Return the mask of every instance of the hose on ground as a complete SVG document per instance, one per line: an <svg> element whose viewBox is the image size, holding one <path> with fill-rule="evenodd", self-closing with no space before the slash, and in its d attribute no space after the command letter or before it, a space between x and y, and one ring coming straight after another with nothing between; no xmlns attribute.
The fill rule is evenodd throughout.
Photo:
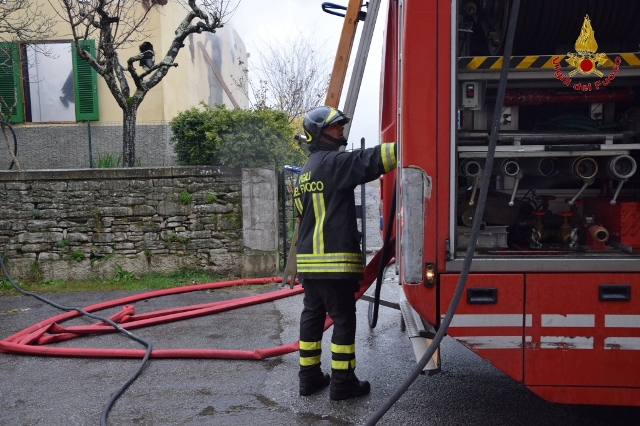
<svg viewBox="0 0 640 426"><path fill-rule="evenodd" d="M463 293L476 245L487 197L491 177L491 173L484 173L482 180L482 184L468 245L458 282L448 309L439 329L427 350L410 374L396 390L376 411L364 425L368 426L375 425L405 392L420 374L439 346L451 322ZM520 4L520 0L513 0L509 20L503 59L495 106L490 138L485 165L485 170L491 170L494 158L500 121L500 112L502 108L505 94L510 58L513 47L513 43Z"/></svg>
<svg viewBox="0 0 640 426"><path fill-rule="evenodd" d="M16 290L25 295L31 296L58 309L65 311L76 311L83 315L93 319L105 322L127 337L141 344L146 347L146 352L142 360L139 365L130 377L126 380L124 384L113 393L103 408L100 419L100 426L106 426L108 414L114 403L135 380L142 371L145 365L148 360L152 350L152 344L146 340L134 334L123 328L116 323L109 319L87 312L81 308L62 306L35 293L29 292L24 290L17 285L9 274L3 262L2 256L0 256L0 265L5 275L11 284Z"/></svg>

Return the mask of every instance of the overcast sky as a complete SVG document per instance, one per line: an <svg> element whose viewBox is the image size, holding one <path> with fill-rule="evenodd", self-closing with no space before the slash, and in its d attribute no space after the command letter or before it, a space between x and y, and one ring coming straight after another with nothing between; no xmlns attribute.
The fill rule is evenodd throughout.
<svg viewBox="0 0 640 426"><path fill-rule="evenodd" d="M331 61L328 68L331 69L337 48L343 23L343 18L325 13L321 10L322 0L281 0L275 3L263 0L241 0L235 13L228 24L236 30L253 58L257 58L257 51L263 40L278 39L285 39L292 34L302 33L317 40L317 46L324 46ZM387 0L382 0L366 67L349 137L349 150L353 144L357 149L360 145L360 138L365 137L367 148L379 143L379 89L383 31L386 20ZM360 40L360 33L364 24L360 21L350 60L355 58ZM347 93L351 72L351 66L342 92L340 108L342 108ZM348 0L331 0L336 4L347 5Z"/></svg>

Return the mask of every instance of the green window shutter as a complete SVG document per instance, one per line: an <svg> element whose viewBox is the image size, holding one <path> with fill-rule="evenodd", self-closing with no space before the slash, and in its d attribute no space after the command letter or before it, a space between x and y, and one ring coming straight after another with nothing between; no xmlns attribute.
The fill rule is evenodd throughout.
<svg viewBox="0 0 640 426"><path fill-rule="evenodd" d="M8 112L8 108L15 104L9 121L13 123L24 122L24 108L22 94L20 64L17 43L0 43L0 98L2 98L0 105L1 110L5 117Z"/></svg>
<svg viewBox="0 0 640 426"><path fill-rule="evenodd" d="M90 120L95 121L99 120L97 82L97 74L90 64L79 57L75 49L75 44L72 42L72 51L74 78L74 87L76 114L76 121ZM79 42L82 49L88 52L95 57L95 40L80 40Z"/></svg>

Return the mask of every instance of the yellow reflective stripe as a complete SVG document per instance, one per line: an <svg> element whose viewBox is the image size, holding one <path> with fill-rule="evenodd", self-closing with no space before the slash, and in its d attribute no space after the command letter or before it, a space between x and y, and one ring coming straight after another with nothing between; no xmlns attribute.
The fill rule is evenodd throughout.
<svg viewBox="0 0 640 426"><path fill-rule="evenodd" d="M496 59L495 63L494 63L488 68L491 69L502 69L503 57L500 57ZM480 62L480 64L486 60L487 58L485 57L483 61ZM476 60L472 61L473 62Z"/></svg>
<svg viewBox="0 0 640 426"><path fill-rule="evenodd" d="M298 261L297 266L298 273L299 272L315 273L330 272L337 273L341 272L348 273L362 273L364 269L363 268L362 264L357 265L355 264L308 264L302 263Z"/></svg>
<svg viewBox="0 0 640 426"><path fill-rule="evenodd" d="M357 253L326 253L318 255L314 254L297 254L297 258L302 260L306 263L323 262L332 263L336 262L345 263L357 263L362 262L362 256Z"/></svg>
<svg viewBox="0 0 640 426"><path fill-rule="evenodd" d="M298 198L294 198L295 204L300 214L302 214L303 210L303 206L301 200Z"/></svg>
<svg viewBox="0 0 640 426"><path fill-rule="evenodd" d="M324 244L323 229L324 221L326 213L323 194L321 193L313 193L312 198L314 210L315 219L316 221L313 236L313 254L324 254Z"/></svg>
<svg viewBox="0 0 640 426"><path fill-rule="evenodd" d="M300 365L303 366L311 366L315 365L320 364L321 360L321 355L316 355L318 356L308 357L300 357Z"/></svg>
<svg viewBox="0 0 640 426"><path fill-rule="evenodd" d="M486 59L486 57L474 57L476 58L472 59L468 65L468 68L473 69L479 68L479 67Z"/></svg>
<svg viewBox="0 0 640 426"><path fill-rule="evenodd" d="M355 353L355 342L354 344L346 345L341 345L332 343L331 346L331 352L335 353L344 354L351 354Z"/></svg>
<svg viewBox="0 0 640 426"><path fill-rule="evenodd" d="M329 114L325 120L325 123L327 123L337 114L337 110L336 110L332 108Z"/></svg>
<svg viewBox="0 0 640 426"><path fill-rule="evenodd" d="M636 54L632 53L623 53L619 55L631 66L636 66L640 65L640 61ZM611 60L610 58L607 63L604 65L609 66L613 66L614 64Z"/></svg>
<svg viewBox="0 0 640 426"><path fill-rule="evenodd" d="M355 359L353 359L349 361L342 361L332 360L332 369L337 370L348 370L350 366L352 368L350 369L355 369L356 363L355 364Z"/></svg>
<svg viewBox="0 0 640 426"><path fill-rule="evenodd" d="M321 341L311 342L303 341L299 341L299 349L302 350L308 350L308 351L321 349Z"/></svg>
<svg viewBox="0 0 640 426"><path fill-rule="evenodd" d="M552 68L556 65L553 62L553 61L556 56L553 56L549 58L540 68ZM564 55L558 55L559 59L558 58L558 63L560 63L564 57Z"/></svg>
<svg viewBox="0 0 640 426"><path fill-rule="evenodd" d="M531 66L538 58L537 56L527 56L523 58L522 58L521 62L518 63L515 68L517 69L520 68L530 68Z"/></svg>
<svg viewBox="0 0 640 426"><path fill-rule="evenodd" d="M397 162L395 153L394 144L390 143L385 143L381 145L381 153L383 166L386 173L396 168Z"/></svg>

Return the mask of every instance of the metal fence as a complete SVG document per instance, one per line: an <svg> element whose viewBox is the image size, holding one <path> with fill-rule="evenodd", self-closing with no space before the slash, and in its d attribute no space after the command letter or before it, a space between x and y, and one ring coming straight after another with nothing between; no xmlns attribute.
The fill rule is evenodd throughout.
<svg viewBox="0 0 640 426"><path fill-rule="evenodd" d="M63 169L74 169L98 167L109 161L122 162L122 122L86 122L70 124L27 124L14 126L17 149L17 158L22 170ZM137 125L135 146L137 165L145 167L177 165L176 158L171 140L172 134L168 121L138 121ZM11 166L12 160L5 142L5 137L0 134L0 170L7 170ZM8 128L6 134L10 147L14 148L13 136Z"/></svg>

